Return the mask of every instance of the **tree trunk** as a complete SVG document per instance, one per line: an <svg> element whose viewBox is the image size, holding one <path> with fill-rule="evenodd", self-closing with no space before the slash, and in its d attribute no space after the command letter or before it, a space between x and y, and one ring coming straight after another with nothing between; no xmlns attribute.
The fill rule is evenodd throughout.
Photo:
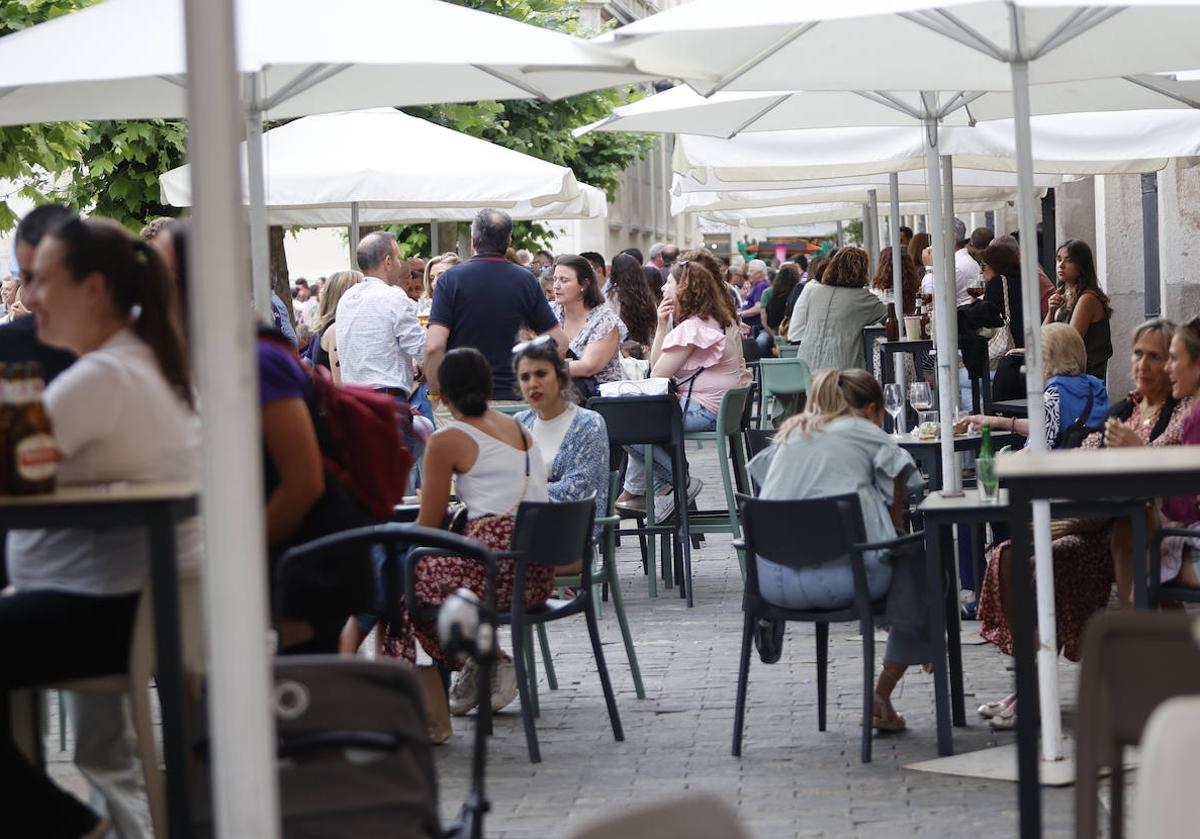
<svg viewBox="0 0 1200 839"><path fill-rule="evenodd" d="M296 319L293 311L290 281L284 244L285 230L280 226L271 226L269 230L269 263L273 290L283 302L294 325Z"/></svg>

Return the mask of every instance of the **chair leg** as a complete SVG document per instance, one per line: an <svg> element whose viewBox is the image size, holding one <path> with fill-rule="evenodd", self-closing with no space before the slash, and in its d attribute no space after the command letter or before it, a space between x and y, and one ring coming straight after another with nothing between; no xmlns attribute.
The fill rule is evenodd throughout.
<svg viewBox="0 0 1200 839"><path fill-rule="evenodd" d="M645 693L638 663L623 604L623 599L619 581L613 568L608 568L613 606L625 647L637 698L644 699Z"/></svg>
<svg viewBox="0 0 1200 839"><path fill-rule="evenodd" d="M1114 750L1114 758L1111 766L1110 783L1110 826L1109 839L1122 839L1125 820L1124 809L1124 747L1117 746Z"/></svg>
<svg viewBox="0 0 1200 839"><path fill-rule="evenodd" d="M546 626L544 623L538 623L536 627L543 664L546 674L548 685L551 690L558 690L558 685L554 666L551 654Z"/></svg>
<svg viewBox="0 0 1200 839"><path fill-rule="evenodd" d="M532 703L536 701L530 694L536 696L536 692L530 690L526 665L527 657L532 648L531 637L526 626L513 626L514 641L513 658L521 704L521 710L530 761L539 764L541 760L534 719L534 708Z"/></svg>
<svg viewBox="0 0 1200 839"><path fill-rule="evenodd" d="M815 623L816 645L817 677L818 709L818 730L822 732L826 731L827 719L827 676L828 654L829 623Z"/></svg>
<svg viewBox="0 0 1200 839"><path fill-rule="evenodd" d="M874 689L874 628L873 621L869 618L860 622L863 646L863 710L861 759L864 764L872 761L872 724Z"/></svg>
<svg viewBox="0 0 1200 839"><path fill-rule="evenodd" d="M668 588L673 588L675 584L675 577L673 569L674 558L672 544L672 538L670 534L663 534L660 538L661 570L664 586Z"/></svg>
<svg viewBox="0 0 1200 839"><path fill-rule="evenodd" d="M149 680L131 680L129 696L132 724L135 731L153 829L156 835L165 837L168 833L165 781L159 766L159 757L154 738L154 726L151 708Z"/></svg>
<svg viewBox="0 0 1200 839"><path fill-rule="evenodd" d="M584 613L593 650L615 741L624 741L624 735L614 694L605 661L596 617L592 609L585 609Z"/></svg>
<svg viewBox="0 0 1200 839"><path fill-rule="evenodd" d="M750 613L745 613L744 618L735 708L734 727L732 745L732 756L741 757L746 700L750 662L750 654L752 641L753 617Z"/></svg>
<svg viewBox="0 0 1200 839"><path fill-rule="evenodd" d="M531 626L525 626L520 650L526 664L526 676L528 688L528 697L532 713L535 717L540 716L540 701L537 680L536 661L533 644L533 630ZM514 634L514 647L517 646Z"/></svg>

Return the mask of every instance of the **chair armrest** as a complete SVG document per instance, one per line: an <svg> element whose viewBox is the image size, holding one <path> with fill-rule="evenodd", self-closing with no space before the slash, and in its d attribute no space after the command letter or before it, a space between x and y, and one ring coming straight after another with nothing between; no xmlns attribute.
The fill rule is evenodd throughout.
<svg viewBox="0 0 1200 839"><path fill-rule="evenodd" d="M1196 538L1200 538L1200 530L1190 528L1168 527L1160 527L1152 536L1152 545L1158 548L1166 537L1173 536Z"/></svg>
<svg viewBox="0 0 1200 839"><path fill-rule="evenodd" d="M855 545L854 549L860 552L864 552L868 550L879 550L893 548L904 547L911 544L924 543L924 531L917 531L917 532L892 539L875 542L860 543Z"/></svg>
<svg viewBox="0 0 1200 839"><path fill-rule="evenodd" d="M732 541L732 546L737 550L745 550L746 545L745 539L736 539Z"/></svg>
<svg viewBox="0 0 1200 839"><path fill-rule="evenodd" d="M612 516L607 516L597 517L594 521L595 526L604 527L619 526L621 520L620 516L614 515Z"/></svg>

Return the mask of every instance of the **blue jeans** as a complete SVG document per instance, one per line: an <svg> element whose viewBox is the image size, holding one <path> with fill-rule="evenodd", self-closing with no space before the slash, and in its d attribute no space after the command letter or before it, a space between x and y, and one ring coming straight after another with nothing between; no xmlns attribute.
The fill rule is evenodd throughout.
<svg viewBox="0 0 1200 839"><path fill-rule="evenodd" d="M773 350L775 342L773 336L763 328L755 336L755 340L758 346L761 356L765 358L770 358L774 356Z"/></svg>
<svg viewBox="0 0 1200 839"><path fill-rule="evenodd" d="M401 547L396 556L397 565L394 570L397 576L393 591L393 580L385 578L384 574L388 551L381 545L373 545L371 549L372 560L375 567L376 599L372 611L357 614L355 619L364 635L368 634L375 626L381 617L396 600L403 595L404 584L403 569L413 545ZM413 525L405 523L401 527L410 527Z"/></svg>
<svg viewBox="0 0 1200 839"><path fill-rule="evenodd" d="M680 402L682 413L684 433L708 431L715 431L717 415L697 401L685 399ZM644 446L625 446L629 458L624 487L626 491L636 495L645 495ZM654 468L654 484L656 493L668 489L672 486L671 456L664 447L655 446L653 450Z"/></svg>

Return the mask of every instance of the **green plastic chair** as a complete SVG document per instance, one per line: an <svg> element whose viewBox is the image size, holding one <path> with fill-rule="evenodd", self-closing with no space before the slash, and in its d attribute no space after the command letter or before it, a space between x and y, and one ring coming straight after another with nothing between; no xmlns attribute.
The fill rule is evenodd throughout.
<svg viewBox="0 0 1200 839"><path fill-rule="evenodd" d="M699 510L689 514L690 531L694 534L717 533L730 533L735 541L742 537L734 496L734 492L749 493L749 486L743 438L743 433L748 423L751 387L728 390L722 398L714 431L685 433L685 441L715 441L726 506L723 510ZM744 551L738 549L738 560L744 579L745 571Z"/></svg>
<svg viewBox="0 0 1200 839"><path fill-rule="evenodd" d="M773 395L788 396L808 393L811 377L807 363L802 358L763 359L759 363L760 385L759 428L770 428L769 402Z"/></svg>
<svg viewBox="0 0 1200 839"><path fill-rule="evenodd" d="M645 691L623 603L623 597L616 569L616 532L622 520L615 513L615 500L619 491L620 470L610 471L607 515L596 518L595 524L602 529L601 540L602 567L591 575L596 614L599 618L601 607L599 588L608 586L625 647L637 698L645 699ZM537 627L538 640L550 690L558 690L558 685L545 625L540 623ZM532 631L528 631L525 640L525 653L534 713L539 714L535 661ZM578 576L556 578L559 587L576 587L581 583Z"/></svg>
<svg viewBox="0 0 1200 839"><path fill-rule="evenodd" d="M496 411L511 416L529 409L530 405L523 403L513 405L495 405L489 406Z"/></svg>
<svg viewBox="0 0 1200 839"><path fill-rule="evenodd" d="M776 346L779 359L789 359L797 357L800 347L800 343L791 343L783 339L777 339Z"/></svg>

